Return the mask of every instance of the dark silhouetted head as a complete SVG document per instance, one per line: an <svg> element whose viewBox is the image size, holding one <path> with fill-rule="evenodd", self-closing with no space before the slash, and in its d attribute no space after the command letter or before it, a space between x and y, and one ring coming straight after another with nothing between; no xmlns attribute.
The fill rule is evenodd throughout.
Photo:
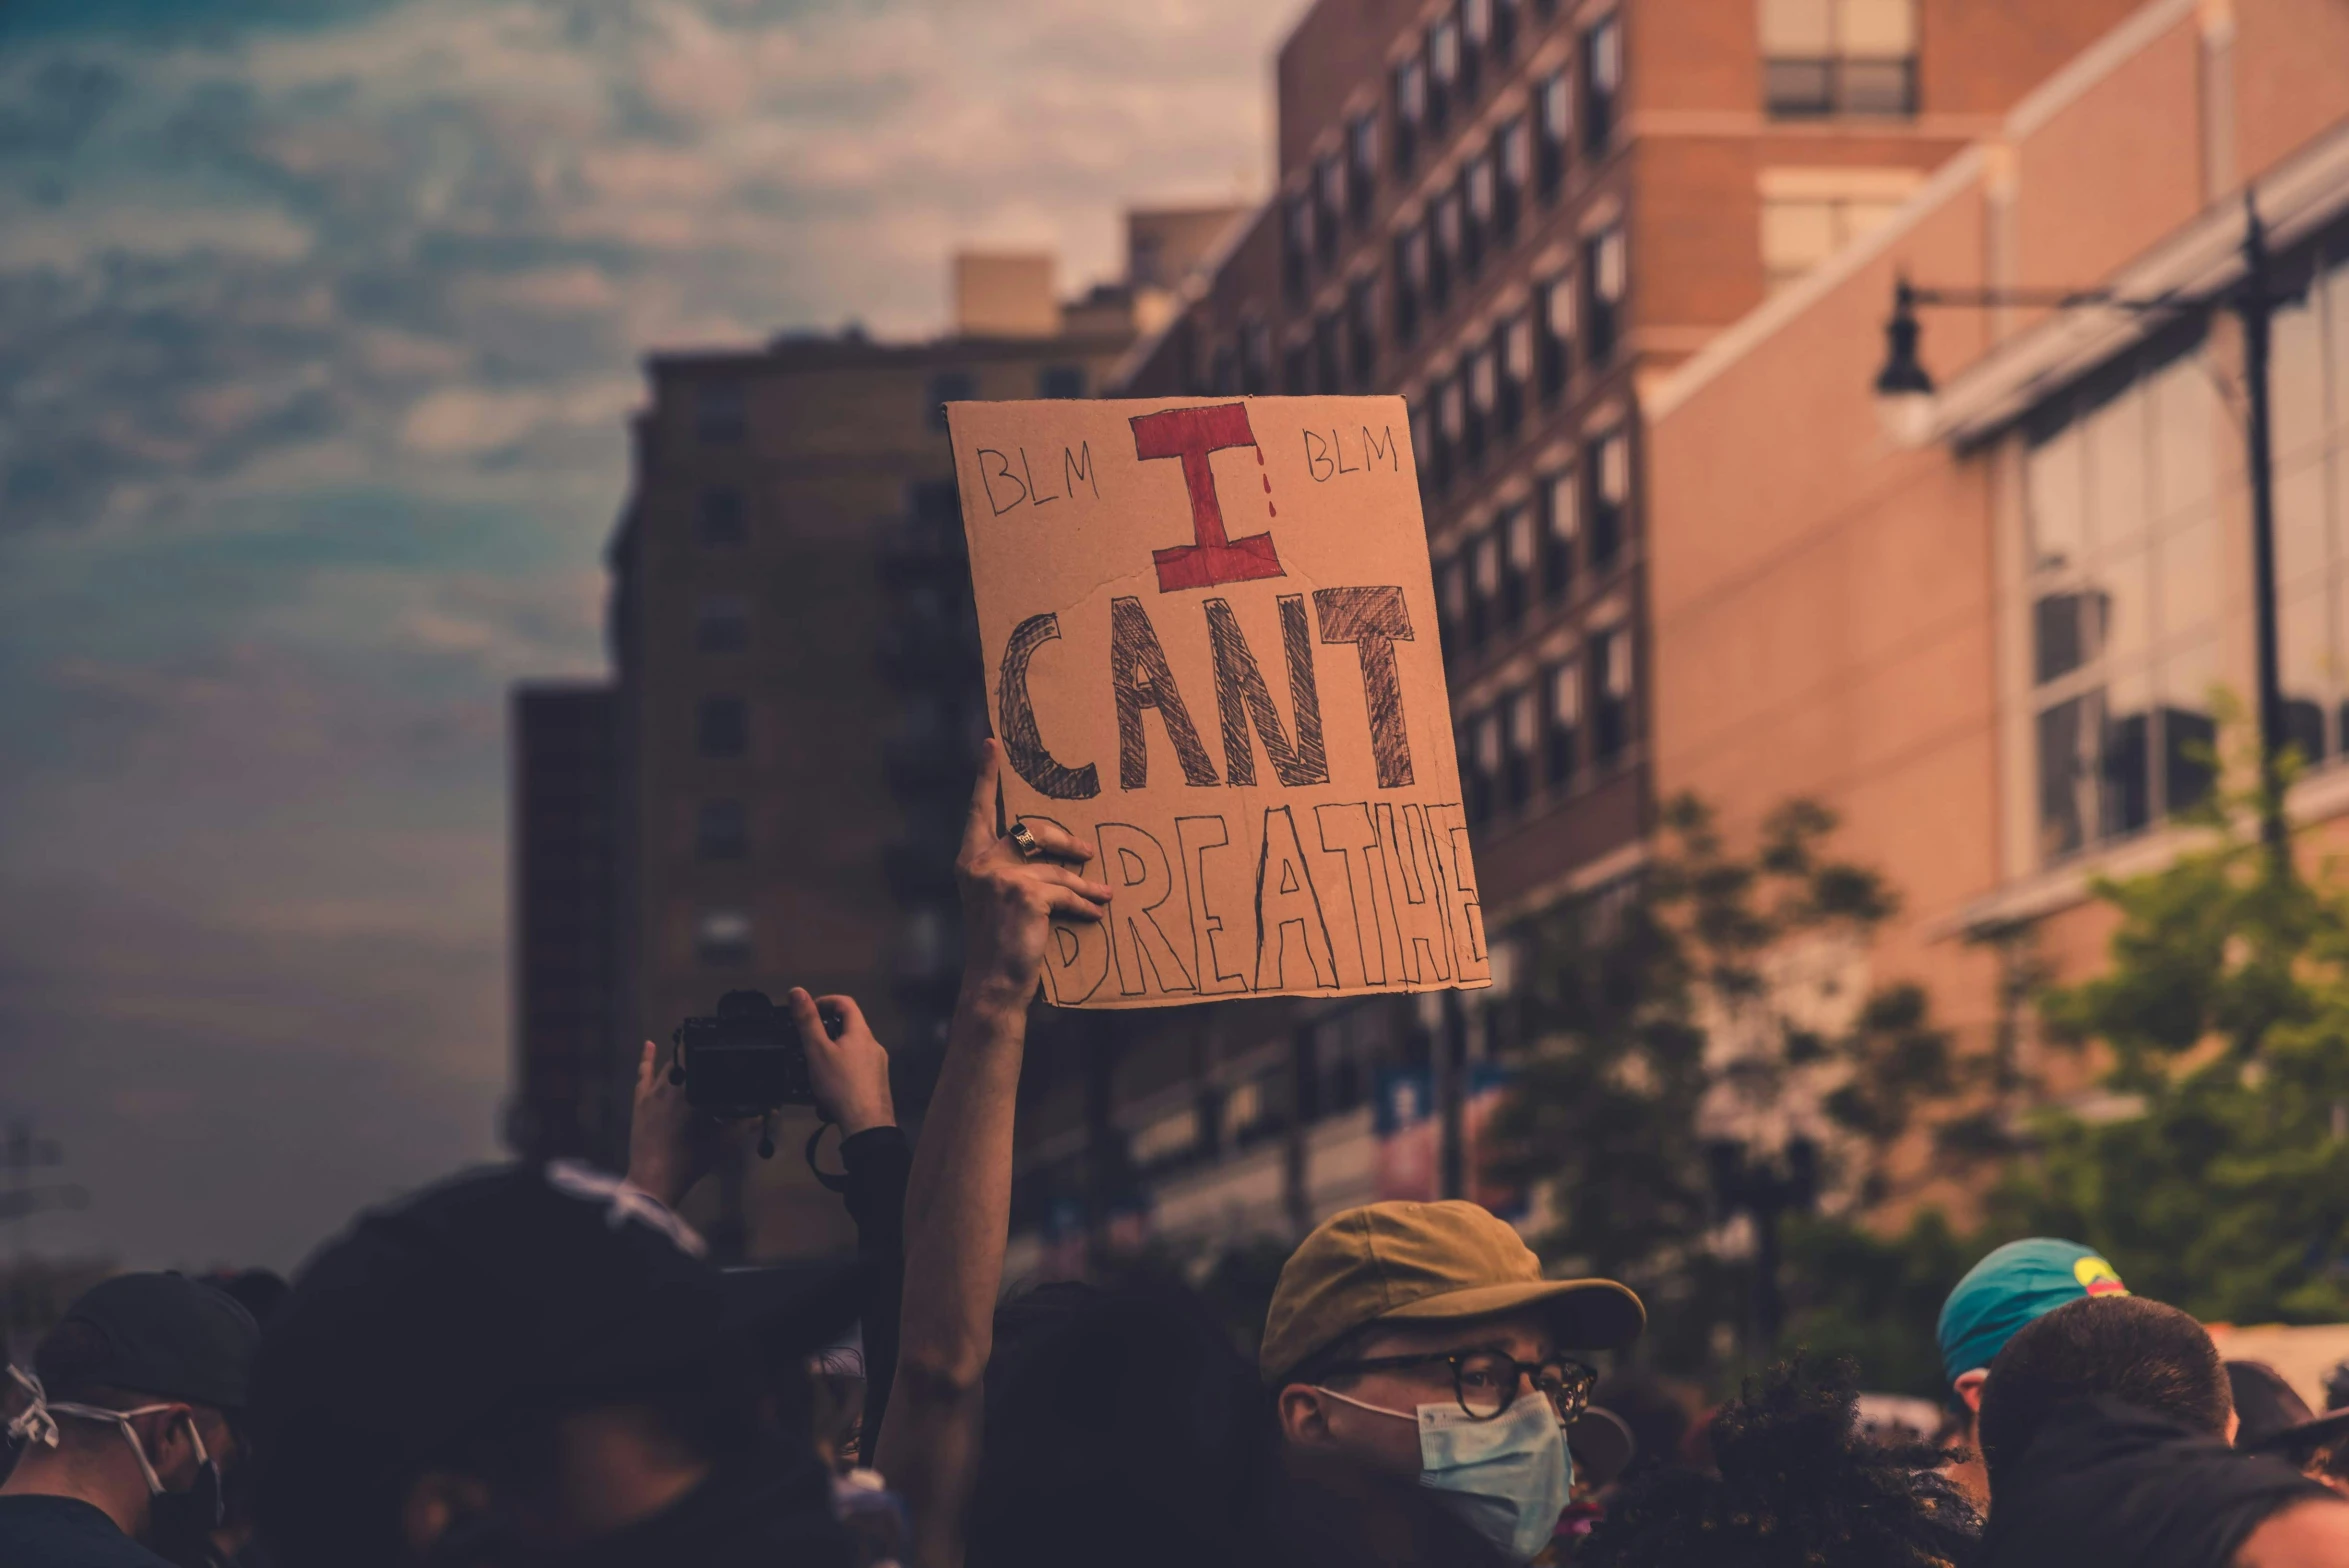
<svg viewBox="0 0 2349 1568"><path fill-rule="evenodd" d="M2080 1300L2047 1313L2016 1332L1993 1361L1981 1401L1979 1435L1995 1498L2001 1474L2021 1460L2050 1414L2071 1401L2102 1395L2224 1439L2233 1409L2227 1373L2210 1336L2193 1317L2175 1308L2140 1297L2113 1296Z"/></svg>

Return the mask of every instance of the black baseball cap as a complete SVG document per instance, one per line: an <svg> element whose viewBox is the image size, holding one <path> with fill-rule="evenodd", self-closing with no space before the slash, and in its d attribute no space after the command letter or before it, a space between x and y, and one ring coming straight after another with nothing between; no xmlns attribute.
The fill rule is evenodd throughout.
<svg viewBox="0 0 2349 1568"><path fill-rule="evenodd" d="M242 1410L248 1403L251 1373L261 1334L250 1312L225 1293L174 1272L117 1275L86 1290L68 1309L34 1360L53 1397L70 1398L75 1386L102 1386L229 1411ZM70 1360L55 1349L71 1341Z"/></svg>
<svg viewBox="0 0 2349 1568"><path fill-rule="evenodd" d="M624 1183L572 1161L509 1167L459 1176L367 1214L310 1260L273 1316L254 1377L254 1416L265 1444L348 1443L380 1455L424 1457L501 1418L535 1410L579 1408L657 1389L683 1369L735 1357L753 1374L757 1358L809 1355L854 1322L862 1300L862 1272L854 1261L805 1264L790 1269L721 1271L704 1260L701 1239L663 1206Z"/></svg>

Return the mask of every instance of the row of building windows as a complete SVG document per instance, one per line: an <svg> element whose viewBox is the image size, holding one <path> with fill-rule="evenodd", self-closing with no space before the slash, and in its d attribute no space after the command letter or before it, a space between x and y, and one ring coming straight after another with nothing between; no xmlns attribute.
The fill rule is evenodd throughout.
<svg viewBox="0 0 2349 1568"><path fill-rule="evenodd" d="M1398 337L1407 342L1416 328L1422 293L1433 290L1432 309L1440 309L1454 275L1472 276L1487 255L1515 241L1528 198L1553 198L1562 186L1576 132L1572 77L1562 68L1531 84L1531 111L1506 118L1428 201L1426 212L1396 234L1393 241ZM1376 110L1350 121L1341 149L1317 158L1303 189L1288 198L1283 207L1283 282L1291 308L1303 308L1317 274L1324 277L1340 262L1344 230L1367 231L1375 212L1380 121ZM1470 2L1429 30L1420 52L1396 68L1389 122L1393 128L1393 171L1406 178L1416 162L1420 140L1441 130L1456 85L1466 80L1457 61L1482 57L1482 50L1463 55L1439 41L1467 36L1469 14L1483 9ZM1582 139L1587 155L1600 156L1611 143L1621 76L1620 24L1610 17L1586 32L1581 49ZM1446 58L1455 62L1448 74L1439 67Z"/></svg>
<svg viewBox="0 0 2349 1568"><path fill-rule="evenodd" d="M1469 533L1453 553L1435 562L1435 580L1447 659L1463 659L1478 653L1488 641L1519 630L1535 603L1561 603L1570 596L1580 571L1603 576L1620 558L1630 525L1630 454L1627 434L1619 427L1586 440L1579 465L1545 475L1531 500L1503 507L1489 527Z"/></svg>
<svg viewBox="0 0 2349 1568"><path fill-rule="evenodd" d="M1414 447L1423 487L1430 496L1440 494L1458 474L1473 469L1492 447L1518 434L1532 400L1551 405L1563 395L1578 359L1595 368L1611 362L1619 341L1627 270L1621 229L1612 226L1588 238L1579 272L1559 275L1538 285L1528 306L1504 315L1450 367L1437 370L1411 408Z"/></svg>
<svg viewBox="0 0 2349 1568"><path fill-rule="evenodd" d="M1543 789L1559 794L1573 788L1583 770L1604 771L1626 753L1634 732L1635 665L1629 628L1618 627L1593 636L1584 654L1546 667L1532 683L1506 691L1487 707L1466 714L1459 722L1458 751L1468 821L1475 826L1523 809Z"/></svg>

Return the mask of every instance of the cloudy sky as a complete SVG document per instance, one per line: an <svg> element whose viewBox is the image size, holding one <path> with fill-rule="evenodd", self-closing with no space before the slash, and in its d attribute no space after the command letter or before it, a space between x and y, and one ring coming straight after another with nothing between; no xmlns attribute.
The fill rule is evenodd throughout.
<svg viewBox="0 0 2349 1568"><path fill-rule="evenodd" d="M21 1238L42 1252L105 1252L131 1264L290 1263L361 1203L492 1151L507 1073L503 691L514 678L600 669L601 550L626 485L622 430L646 347L757 342L782 328L862 322L881 334L923 334L941 324L946 252L968 242L1054 245L1066 288L1115 272L1120 202L1225 198L1262 188L1269 140L1268 58L1295 0L8 0L0 6L0 1112L62 1140L91 1208L36 1220Z"/></svg>

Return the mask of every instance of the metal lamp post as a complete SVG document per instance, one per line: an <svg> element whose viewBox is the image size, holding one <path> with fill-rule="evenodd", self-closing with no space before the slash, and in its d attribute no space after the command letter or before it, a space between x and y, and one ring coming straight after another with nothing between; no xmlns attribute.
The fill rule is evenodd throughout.
<svg viewBox="0 0 2349 1568"><path fill-rule="evenodd" d="M1728 1138L1709 1139L1703 1147L1717 1211L1725 1219L1743 1212L1752 1221L1754 1244L1750 1305L1749 1344L1760 1359L1766 1359L1776 1348L1784 1323L1784 1304L1780 1281L1780 1218L1788 1212L1807 1212L1817 1200L1819 1180L1818 1148L1811 1139L1799 1135L1789 1138L1779 1154L1759 1152L1740 1140Z"/></svg>
<svg viewBox="0 0 2349 1568"><path fill-rule="evenodd" d="M2104 289L2068 290L1918 288L1903 278L1896 282L1893 314L1886 326L1887 360L1873 384L1886 431L1903 445L1918 445L1929 435L1934 386L1919 357L1918 307L1990 308L2016 306L2068 309L2092 305L2141 314L2179 313L2200 309L2226 309L2235 315L2243 332L2246 391L2245 441L2254 548L2253 582L2257 663L2262 838L2276 872L2289 867L2289 839L2282 795L2280 759L2286 740L2277 619L2269 362L2274 308L2286 298L2273 292L2266 234L2251 195L2246 192L2242 276L2232 285L2208 294L2165 293L2135 298Z"/></svg>

